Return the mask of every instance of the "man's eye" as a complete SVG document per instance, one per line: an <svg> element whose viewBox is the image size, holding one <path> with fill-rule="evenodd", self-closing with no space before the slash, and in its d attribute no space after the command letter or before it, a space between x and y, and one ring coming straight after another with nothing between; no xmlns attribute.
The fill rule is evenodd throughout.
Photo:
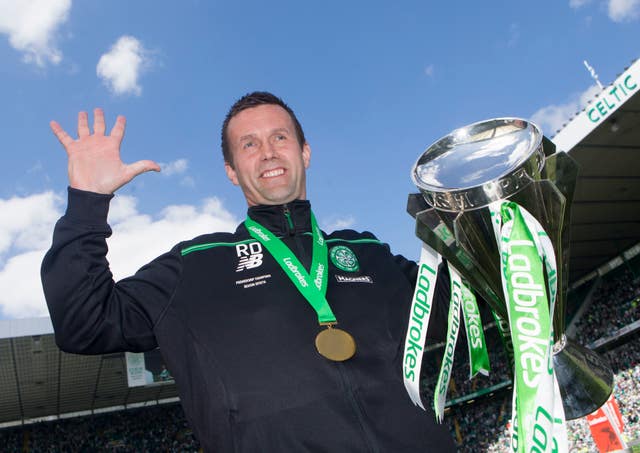
<svg viewBox="0 0 640 453"><path fill-rule="evenodd" d="M243 145L243 149L246 149L254 146L254 142L248 141L250 142L245 142Z"/></svg>
<svg viewBox="0 0 640 453"><path fill-rule="evenodd" d="M280 134L275 136L277 141L282 141L287 139L288 138L284 135Z"/></svg>

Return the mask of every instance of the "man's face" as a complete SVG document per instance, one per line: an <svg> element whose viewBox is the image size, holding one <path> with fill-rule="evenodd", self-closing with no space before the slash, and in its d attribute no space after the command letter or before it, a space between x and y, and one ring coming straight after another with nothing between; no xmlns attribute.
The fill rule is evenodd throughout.
<svg viewBox="0 0 640 453"><path fill-rule="evenodd" d="M293 200L306 198L306 187L305 170L309 165L311 151L307 143L302 146L298 143L294 124L287 111L277 105L259 105L242 111L232 118L228 124L227 135L233 160L233 166L225 161L225 170L232 183L240 186L250 207L261 204L270 205L287 203Z"/></svg>

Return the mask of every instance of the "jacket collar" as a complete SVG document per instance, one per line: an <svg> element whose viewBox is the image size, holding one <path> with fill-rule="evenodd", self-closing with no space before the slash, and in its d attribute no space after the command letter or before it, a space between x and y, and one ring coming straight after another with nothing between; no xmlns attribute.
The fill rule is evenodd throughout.
<svg viewBox="0 0 640 453"><path fill-rule="evenodd" d="M311 226L310 215L311 209L309 200L295 200L283 205L261 205L253 206L248 209L247 215L268 229L277 236L283 236L299 234L311 231ZM237 233L241 229L245 229L244 223L238 226ZM291 220L290 224L287 218L287 212Z"/></svg>

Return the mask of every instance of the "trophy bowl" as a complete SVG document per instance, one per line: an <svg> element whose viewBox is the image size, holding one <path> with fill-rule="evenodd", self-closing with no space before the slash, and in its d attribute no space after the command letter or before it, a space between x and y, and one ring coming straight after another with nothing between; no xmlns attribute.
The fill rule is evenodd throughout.
<svg viewBox="0 0 640 453"><path fill-rule="evenodd" d="M429 146L419 157L412 169L411 178L421 193L409 195L408 211L416 220L416 235L455 267L477 293L489 304L496 315L506 321L508 317L501 277L500 255L489 208L489 204L502 200L513 201L530 213L540 224L550 239L555 255L557 274L557 297L552 319L554 336L553 361L567 419L578 418L594 411L606 401L612 390L613 372L597 354L567 339L565 335L565 308L568 284L568 274L570 209L578 171L577 163L564 152L555 152L555 147L533 123L517 118L498 118L479 122L457 129Z"/></svg>

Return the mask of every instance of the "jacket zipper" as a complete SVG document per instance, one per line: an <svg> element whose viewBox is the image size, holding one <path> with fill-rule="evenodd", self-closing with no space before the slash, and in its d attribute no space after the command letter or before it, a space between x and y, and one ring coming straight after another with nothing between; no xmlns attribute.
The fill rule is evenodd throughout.
<svg viewBox="0 0 640 453"><path fill-rule="evenodd" d="M283 207L283 213L286 221L286 225L287 237L291 238L292 237L295 243L296 251L296 255L307 271L309 271L311 266L311 260L310 256L306 251L302 242L300 234L296 234L296 229L295 224L288 205L286 203Z"/></svg>
<svg viewBox="0 0 640 453"><path fill-rule="evenodd" d="M375 453L379 453L379 450L373 437L367 428L361 408L358 403L348 376L346 370L346 364L340 363L336 363L337 367L348 399L359 423L365 442L370 452Z"/></svg>
<svg viewBox="0 0 640 453"><path fill-rule="evenodd" d="M288 230L288 235L292 237L295 233L295 229L294 225L289 208L287 204L286 203L283 207L283 209L284 215L287 222Z"/></svg>
<svg viewBox="0 0 640 453"><path fill-rule="evenodd" d="M338 372L350 404L355 414L362 431L365 442L369 450L373 453L379 453L379 449L377 448L373 437L367 429L363 414L355 396L351 383L346 373L345 364L337 363ZM295 227L291 213L287 204L283 205L283 213L285 217L288 230L288 237L293 236L298 250L298 258L305 263L301 258L308 256L300 240L300 235L295 235Z"/></svg>

